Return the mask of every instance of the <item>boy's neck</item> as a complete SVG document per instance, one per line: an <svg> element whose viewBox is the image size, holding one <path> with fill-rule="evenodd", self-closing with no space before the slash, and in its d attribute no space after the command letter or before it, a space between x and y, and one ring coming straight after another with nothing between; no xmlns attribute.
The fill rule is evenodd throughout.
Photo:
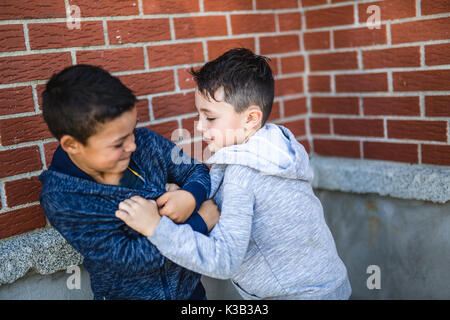
<svg viewBox="0 0 450 320"><path fill-rule="evenodd" d="M74 164L76 166L81 170L90 176L97 182L102 184L113 185L120 185L120 181L124 173L124 171L119 173L110 173L100 172L87 168L74 157L70 154L68 152L68 155L71 160Z"/></svg>

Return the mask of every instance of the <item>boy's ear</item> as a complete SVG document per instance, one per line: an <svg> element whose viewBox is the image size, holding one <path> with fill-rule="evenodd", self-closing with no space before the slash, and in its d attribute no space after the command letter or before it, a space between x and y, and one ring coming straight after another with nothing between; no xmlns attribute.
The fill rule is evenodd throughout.
<svg viewBox="0 0 450 320"><path fill-rule="evenodd" d="M81 144L73 137L69 135L65 135L60 139L60 143L63 150L70 154L76 154L79 152Z"/></svg>
<svg viewBox="0 0 450 320"><path fill-rule="evenodd" d="M246 126L250 129L252 129L256 127L259 128L260 124L261 124L263 115L261 110L258 106L254 105L252 105L247 108L246 113L247 113L246 118Z"/></svg>

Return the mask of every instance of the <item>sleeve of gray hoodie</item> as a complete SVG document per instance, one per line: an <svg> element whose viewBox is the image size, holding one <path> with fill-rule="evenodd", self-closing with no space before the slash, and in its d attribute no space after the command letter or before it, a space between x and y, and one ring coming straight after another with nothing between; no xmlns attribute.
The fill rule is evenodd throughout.
<svg viewBox="0 0 450 320"><path fill-rule="evenodd" d="M227 183L223 185L224 197L219 221L212 231L209 236L193 231L189 225L183 224L177 225L164 215L154 233L148 238L160 251L163 255L177 264L191 270L214 278L225 279L231 278L241 264L246 253L250 237L253 214L254 195L235 183Z"/></svg>

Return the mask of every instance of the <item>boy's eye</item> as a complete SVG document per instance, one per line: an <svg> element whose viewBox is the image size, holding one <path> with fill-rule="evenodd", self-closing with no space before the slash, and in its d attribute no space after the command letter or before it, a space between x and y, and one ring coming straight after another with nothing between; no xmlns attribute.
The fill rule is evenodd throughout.
<svg viewBox="0 0 450 320"><path fill-rule="evenodd" d="M121 144L113 146L115 147L113 148L118 148L116 149L122 148L123 144L122 142Z"/></svg>
<svg viewBox="0 0 450 320"><path fill-rule="evenodd" d="M217 118L206 118L206 120L211 121L215 120Z"/></svg>

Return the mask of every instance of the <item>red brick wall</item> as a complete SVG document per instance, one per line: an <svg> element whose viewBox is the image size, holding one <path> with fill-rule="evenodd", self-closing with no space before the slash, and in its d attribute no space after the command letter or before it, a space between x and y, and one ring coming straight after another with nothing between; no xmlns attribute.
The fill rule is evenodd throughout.
<svg viewBox="0 0 450 320"><path fill-rule="evenodd" d="M450 0L389 0L381 1L365 0L359 1L337 0L303 0L302 42L306 64L305 87L308 111L307 136L314 154L329 156L384 160L429 165L450 166L449 124L450 116ZM375 12L366 10L372 5L379 6L381 19L380 28L369 29L366 21Z"/></svg>
<svg viewBox="0 0 450 320"><path fill-rule="evenodd" d="M202 153L200 137L194 137L193 81L186 72L186 68L200 66L231 47L244 46L271 58L276 81L276 99L270 120L289 127L310 153L328 156L389 160L421 164L450 165L449 133L450 103L450 5L448 0L388 0L384 1L300 0L115 0L90 1L86 0L22 1L3 0L0 9L0 239L41 228L47 225L38 201L40 186L37 176L48 167L53 152L58 144L50 135L42 118L40 95L49 77L66 66L79 63L88 63L102 66L116 75L139 96L138 106L140 126L145 126L169 138L175 129L184 129L184 149L197 157ZM366 6L376 3L381 9L381 29L369 30L365 23L367 19ZM66 19L66 5L78 5L81 16L80 29L70 29Z"/></svg>

